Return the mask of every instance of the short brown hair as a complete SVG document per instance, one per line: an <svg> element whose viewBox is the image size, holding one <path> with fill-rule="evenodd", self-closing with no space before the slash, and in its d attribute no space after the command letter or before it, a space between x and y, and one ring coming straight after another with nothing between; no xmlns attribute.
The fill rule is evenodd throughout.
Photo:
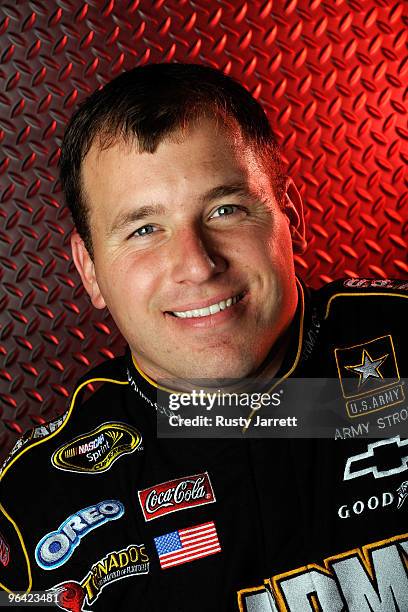
<svg viewBox="0 0 408 612"><path fill-rule="evenodd" d="M280 151L274 134L262 107L244 87L232 78L215 69L200 64L163 63L137 67L121 74L85 100L69 121L62 143L60 165L60 178L67 205L71 211L75 225L91 257L93 253L88 207L84 197L81 179L81 165L97 136L101 137L106 147L118 137L128 138L137 137L139 151L153 153L164 138L176 130L201 116L209 114L221 117L224 121L233 120L238 125L243 137L258 151L270 173L276 199L281 205L285 189L286 178L283 171Z"/></svg>

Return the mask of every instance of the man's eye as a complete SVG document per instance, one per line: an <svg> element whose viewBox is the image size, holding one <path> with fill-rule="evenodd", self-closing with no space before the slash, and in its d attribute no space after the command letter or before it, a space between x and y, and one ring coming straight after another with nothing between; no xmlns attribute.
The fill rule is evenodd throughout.
<svg viewBox="0 0 408 612"><path fill-rule="evenodd" d="M231 215L239 209L239 207L235 205L224 205L219 207L218 207L214 213L213 212L212 218L215 217L227 216Z"/></svg>
<svg viewBox="0 0 408 612"><path fill-rule="evenodd" d="M130 237L142 237L147 235L153 233L155 229L153 225L145 225L138 229L133 232Z"/></svg>

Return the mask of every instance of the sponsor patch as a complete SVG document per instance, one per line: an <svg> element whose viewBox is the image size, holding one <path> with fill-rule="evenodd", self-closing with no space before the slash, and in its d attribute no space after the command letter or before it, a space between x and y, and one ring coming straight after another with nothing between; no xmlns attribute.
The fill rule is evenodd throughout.
<svg viewBox="0 0 408 612"><path fill-rule="evenodd" d="M107 500L92 506L90 506L77 512L64 521L56 531L46 534L38 543L35 550L35 556L37 564L43 569L47 570L51 570L61 566L68 561L84 536L93 530L109 521L115 520L121 517L124 512L124 507L121 502L114 500Z"/></svg>
<svg viewBox="0 0 408 612"><path fill-rule="evenodd" d="M130 425L118 422L109 422L101 425L90 432L79 436L62 446L53 453L51 460L52 464L59 469L72 472L99 473L107 471L118 458L125 454L132 453L141 446L142 438L140 433Z"/></svg>
<svg viewBox="0 0 408 612"><path fill-rule="evenodd" d="M214 521L203 524L171 532L161 536L154 538L155 543L161 567L163 569L179 565L220 552L221 548L215 526Z"/></svg>
<svg viewBox="0 0 408 612"><path fill-rule="evenodd" d="M338 508L338 516L342 519L349 518L353 516L359 516L374 511L387 509L390 510L400 510L405 500L408 496L408 481L405 481L397 488L395 493L391 491L383 491L374 495L372 495L367 499L359 499L343 505Z"/></svg>
<svg viewBox="0 0 408 612"><path fill-rule="evenodd" d="M320 333L321 327L321 322L317 314L316 309L313 309L311 316L309 325L304 329L303 342L303 348L301 358L301 362L304 363L309 360L313 353Z"/></svg>
<svg viewBox="0 0 408 612"><path fill-rule="evenodd" d="M139 500L145 520L149 521L172 512L216 502L208 473L204 473L180 478L153 486L138 492Z"/></svg>
<svg viewBox="0 0 408 612"><path fill-rule="evenodd" d="M379 289L387 289L408 290L408 282L403 280L391 279L366 279L353 278L344 280L344 287L361 288L367 288L369 287Z"/></svg>
<svg viewBox="0 0 408 612"><path fill-rule="evenodd" d="M347 459L344 472L344 480L350 480L372 474L375 479L391 476L404 472L408 469L408 439L401 440L399 435L395 437L376 441L367 445L367 451L351 456ZM385 451L387 455L386 459L384 456Z"/></svg>
<svg viewBox="0 0 408 612"><path fill-rule="evenodd" d="M399 374L394 347L391 335L386 335L363 343L344 348L336 348L334 352L343 396L346 401L346 407L347 413L350 418L358 417L387 408L404 401L405 397Z"/></svg>
<svg viewBox="0 0 408 612"><path fill-rule="evenodd" d="M48 590L57 594L57 604L59 608L69 612L77 612L86 611L85 606L92 606L99 596L102 590L109 584L128 577L147 574L149 570L150 561L144 544L131 544L127 548L109 553L93 565L83 580L79 582L72 580L62 582Z"/></svg>
<svg viewBox="0 0 408 612"><path fill-rule="evenodd" d="M404 481L397 490L398 500L397 508L400 509L408 495L408 481Z"/></svg>
<svg viewBox="0 0 408 612"><path fill-rule="evenodd" d="M18 439L5 460L0 471L0 475L18 452L29 443L47 436L59 429L68 416L68 410L66 412L54 420L44 424L39 425L36 427L25 432L22 437Z"/></svg>
<svg viewBox="0 0 408 612"><path fill-rule="evenodd" d="M10 557L10 549L7 541L0 531L0 563L5 567L7 567L9 563Z"/></svg>
<svg viewBox="0 0 408 612"><path fill-rule="evenodd" d="M406 570L406 563L408 556L408 534L404 534L325 558L322 564L314 562L265 579L262 584L238 591L238 609L242 612L295 612L310 610L338 611L342 610L364 612L369 610L400 611L407 609L408 593L408 576Z"/></svg>
<svg viewBox="0 0 408 612"><path fill-rule="evenodd" d="M34 440L43 438L49 435L59 429L64 422L68 418L69 411L67 411L60 416L52 421L51 422L39 425L32 430L32 434L31 439Z"/></svg>
<svg viewBox="0 0 408 612"><path fill-rule="evenodd" d="M367 499L362 499L354 500L350 503L341 505L338 509L337 514L340 519L346 519L355 516L360 516L372 511L381 510L388 508L394 509L396 499L396 495L390 491L385 491L380 494L371 496Z"/></svg>

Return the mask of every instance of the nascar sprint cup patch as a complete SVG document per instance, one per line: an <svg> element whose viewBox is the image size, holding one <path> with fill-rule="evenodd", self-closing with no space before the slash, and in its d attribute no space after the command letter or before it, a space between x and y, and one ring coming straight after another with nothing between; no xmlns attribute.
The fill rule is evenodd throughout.
<svg viewBox="0 0 408 612"><path fill-rule="evenodd" d="M133 453L136 449L140 448L142 437L140 433L130 425L118 422L109 422L101 425L92 431L79 436L62 446L53 453L51 460L52 466L65 471L89 473L93 474L107 471L118 458L125 454Z"/></svg>

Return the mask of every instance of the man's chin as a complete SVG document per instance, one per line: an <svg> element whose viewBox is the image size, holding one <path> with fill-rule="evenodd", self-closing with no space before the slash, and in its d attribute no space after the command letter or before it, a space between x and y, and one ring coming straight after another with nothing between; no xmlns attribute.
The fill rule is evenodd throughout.
<svg viewBox="0 0 408 612"><path fill-rule="evenodd" d="M220 360L220 363L208 363L198 362L188 367L184 367L179 370L173 366L172 369L173 374L169 378L175 381L188 381L193 382L198 381L208 388L214 387L218 388L228 383L237 382L250 375L254 368L249 364L245 362L230 363Z"/></svg>

